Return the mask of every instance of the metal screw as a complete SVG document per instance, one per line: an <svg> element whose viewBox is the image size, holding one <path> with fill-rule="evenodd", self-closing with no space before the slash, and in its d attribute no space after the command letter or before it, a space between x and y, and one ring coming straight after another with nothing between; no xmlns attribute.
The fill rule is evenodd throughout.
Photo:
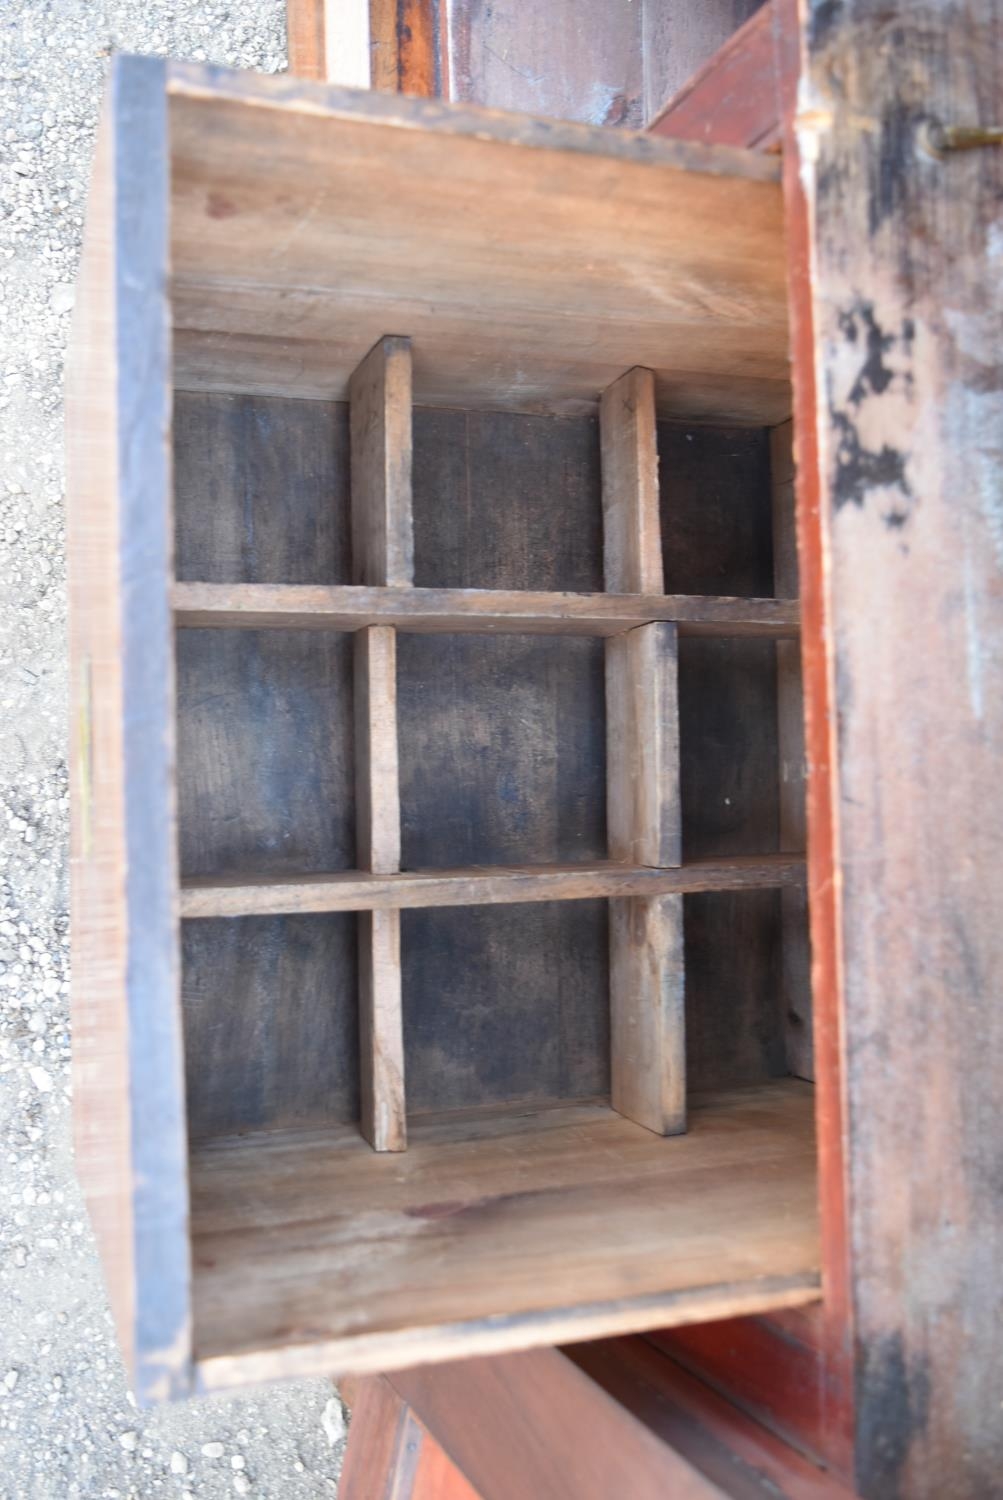
<svg viewBox="0 0 1003 1500"><path fill-rule="evenodd" d="M985 126L945 125L930 120L926 125L926 144L934 154L1003 145L1003 126Z"/></svg>

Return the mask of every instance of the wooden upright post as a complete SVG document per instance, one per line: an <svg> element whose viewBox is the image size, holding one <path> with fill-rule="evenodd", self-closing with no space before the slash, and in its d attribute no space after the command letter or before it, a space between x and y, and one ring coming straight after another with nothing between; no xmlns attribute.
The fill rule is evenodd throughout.
<svg viewBox="0 0 1003 1500"><path fill-rule="evenodd" d="M609 854L613 860L661 867L681 864L676 626L654 622L608 640L606 652L607 765ZM661 1135L685 1130L685 1048L682 896L618 899L610 902L611 1098L614 1110ZM600 410L606 590L613 592L659 594L663 589L653 374L633 368L604 392Z"/></svg>
<svg viewBox="0 0 1003 1500"><path fill-rule="evenodd" d="M357 368L350 385L353 581L372 585L409 586L413 583L411 483L411 353L408 339L385 336ZM355 725L358 867L384 875L400 869L400 814L396 698L396 632L393 626L369 626L355 633ZM359 961L362 1133L377 1151L398 1151L406 1148L401 968L399 911L385 910L359 913Z"/></svg>

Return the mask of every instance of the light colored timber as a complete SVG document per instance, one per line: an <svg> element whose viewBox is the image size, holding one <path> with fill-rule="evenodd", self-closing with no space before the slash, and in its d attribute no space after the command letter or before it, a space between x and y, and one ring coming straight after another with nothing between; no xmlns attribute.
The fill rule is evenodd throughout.
<svg viewBox="0 0 1003 1500"><path fill-rule="evenodd" d="M606 591L657 595L663 593L663 571L660 536L658 466L654 376L649 369L632 368L603 392L600 404L601 461L604 540L604 576Z"/></svg>
<svg viewBox="0 0 1003 1500"><path fill-rule="evenodd" d="M679 747L676 626L656 622L607 640L605 650L607 745L607 815L609 856L632 865L670 866L681 863L679 780Z"/></svg>
<svg viewBox="0 0 1003 1500"><path fill-rule="evenodd" d="M357 855L360 868L384 875L400 869L400 812L396 699L396 632L389 626L375 626L359 631L355 637L354 669Z"/></svg>
<svg viewBox="0 0 1003 1500"><path fill-rule="evenodd" d="M415 400L422 404L594 414L600 392L636 363L653 370L660 414L761 424L781 421L790 410L783 224L777 165L756 154L432 101L170 64L172 280L176 382L180 389L345 399L353 370L387 330L407 332L415 345Z"/></svg>
<svg viewBox="0 0 1003 1500"><path fill-rule="evenodd" d="M675 1135L686 1128L683 900L681 893L651 897L619 899L610 902L611 1070L611 1104L619 1113L661 1135Z"/></svg>
<svg viewBox="0 0 1003 1500"><path fill-rule="evenodd" d="M678 866L681 860L677 654L677 631L674 623L650 623L605 643L608 851L611 858L633 865ZM626 1117L661 1135L680 1133L686 1125L683 905L680 893L613 899L610 909L611 1103ZM600 410L605 587L610 591L661 592L663 576L654 380L650 371L634 367L603 392Z"/></svg>
<svg viewBox="0 0 1003 1500"><path fill-rule="evenodd" d="M351 518L353 578L358 584L407 587L413 583L411 346L407 338L384 336L370 351L350 380ZM399 870L401 843L397 721L396 632L391 625L373 625L356 633L354 659L357 855L361 867L377 875ZM398 1152L406 1149L406 1135L400 919L398 910L363 911L358 920L361 1130L374 1150Z"/></svg>
<svg viewBox="0 0 1003 1500"><path fill-rule="evenodd" d="M412 363L410 341L403 337L385 336L373 347L352 376L349 385L351 450L352 536L353 583L392 586L411 586L414 577L411 479L412 457Z"/></svg>
<svg viewBox="0 0 1003 1500"><path fill-rule="evenodd" d="M785 887L803 882L804 860L801 855L767 855L696 861L674 868L631 867L613 862L594 865L495 867L482 869L409 871L384 876L355 871L281 879L236 877L189 878L181 883L181 915L188 918L449 906L662 895L677 893Z"/></svg>
<svg viewBox="0 0 1003 1500"><path fill-rule="evenodd" d="M795 1080L699 1099L687 1135L667 1142L598 1103L511 1107L450 1117L413 1117L409 1152L391 1158L370 1153L352 1127L262 1133L205 1144L194 1151L192 1205L196 1349L205 1388L295 1374L389 1369L459 1354L487 1352L801 1304L818 1296L818 1243L811 1089Z"/></svg>
<svg viewBox="0 0 1003 1500"><path fill-rule="evenodd" d="M361 911L358 918L360 967L359 989L361 1132L374 1150L381 1152L405 1151L407 1143L402 1015L402 988L400 914L396 909Z"/></svg>
<svg viewBox="0 0 1003 1500"><path fill-rule="evenodd" d="M180 628L316 629L352 631L380 623L415 633L527 633L612 636L649 622L668 621L677 624L680 635L796 637L800 628L798 602L791 599L746 599L714 596L551 593L473 589L381 588L341 586L183 582L173 585L174 618Z"/></svg>

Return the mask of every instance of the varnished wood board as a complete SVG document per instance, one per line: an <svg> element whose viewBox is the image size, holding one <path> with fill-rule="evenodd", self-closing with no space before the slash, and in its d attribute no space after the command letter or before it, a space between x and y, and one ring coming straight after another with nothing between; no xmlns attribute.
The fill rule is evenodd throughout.
<svg viewBox="0 0 1003 1500"><path fill-rule="evenodd" d="M277 879L273 877L190 878L181 883L181 916L188 918L453 906L661 895L665 894L782 887L803 882L804 858L798 854L694 861L680 867L658 869L614 863L449 870L410 871L382 875L355 871Z"/></svg>
<svg viewBox="0 0 1003 1500"><path fill-rule="evenodd" d="M466 1353L550 1342L549 1312L561 1308L563 1337L577 1318L578 1338L625 1326L638 1328L707 1315L814 1299L818 1264L811 1089L793 1081L698 1100L687 1136L664 1140L597 1104L515 1109L442 1119L413 1118L407 1154L374 1155L352 1129L276 1133L218 1141L197 1151L192 1162L196 1345L206 1386L308 1371L324 1373L421 1362L450 1346L450 1328L462 1323Z"/></svg>
<svg viewBox="0 0 1003 1500"><path fill-rule="evenodd" d="M175 621L181 628L318 629L351 631L383 623L414 633L527 633L605 636L619 634L645 623L666 621L678 623L680 635L796 637L798 630L799 606L794 599L754 599L692 595L592 594L481 589L393 588L346 586L180 582L173 586Z"/></svg>
<svg viewBox="0 0 1003 1500"><path fill-rule="evenodd" d="M343 398L353 369L384 333L413 339L415 399L423 403L573 412L596 409L600 392L634 364L653 369L661 413L755 423L781 421L789 410L786 309L780 196L775 165L751 154L488 111L172 63L171 70L173 301L177 384L183 388Z"/></svg>

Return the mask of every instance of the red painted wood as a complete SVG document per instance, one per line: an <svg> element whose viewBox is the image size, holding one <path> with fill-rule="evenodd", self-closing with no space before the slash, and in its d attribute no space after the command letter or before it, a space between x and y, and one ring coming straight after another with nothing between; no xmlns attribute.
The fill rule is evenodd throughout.
<svg viewBox="0 0 1003 1500"><path fill-rule="evenodd" d="M654 117L647 130L654 134L712 144L724 144L763 149L779 147L781 133L778 82L773 36L774 2L770 0L745 23Z"/></svg>

